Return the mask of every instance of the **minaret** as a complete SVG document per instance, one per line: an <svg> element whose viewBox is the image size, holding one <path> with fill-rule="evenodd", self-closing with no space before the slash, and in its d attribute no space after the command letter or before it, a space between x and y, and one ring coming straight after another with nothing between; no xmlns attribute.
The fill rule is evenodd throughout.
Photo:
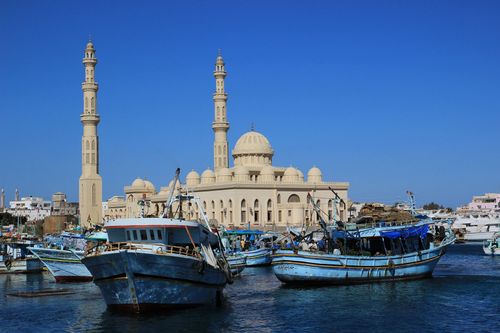
<svg viewBox="0 0 500 333"><path fill-rule="evenodd" d="M226 168L229 166L228 155L229 147L228 149L227 132L229 128L229 124L227 121L227 112L226 108L227 98L224 87L224 80L226 75L225 66L220 50L216 60L214 75L216 82L216 90L213 96L214 104L214 121L212 125L215 134L214 143L214 170L216 171L222 168Z"/></svg>
<svg viewBox="0 0 500 333"><path fill-rule="evenodd" d="M0 204L0 212L4 210L5 208L5 192L3 188L1 189Z"/></svg>
<svg viewBox="0 0 500 333"><path fill-rule="evenodd" d="M82 174L79 181L79 198L80 220L81 226L88 227L92 224L102 224L102 180L99 174L99 144L97 132L97 126L100 120L97 110L97 97L98 85L95 81L95 67L97 63L93 43L89 41L86 47L83 62L85 69L85 80L82 84L83 96L83 113L80 117L83 126L82 149Z"/></svg>

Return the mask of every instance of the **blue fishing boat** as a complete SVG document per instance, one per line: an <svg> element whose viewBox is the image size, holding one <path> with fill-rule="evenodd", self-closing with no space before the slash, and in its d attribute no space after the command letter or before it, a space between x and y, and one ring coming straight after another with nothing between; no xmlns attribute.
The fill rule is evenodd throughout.
<svg viewBox="0 0 500 333"><path fill-rule="evenodd" d="M231 254L226 256L232 275L235 276L239 275L244 269L246 265L247 258L243 255L234 253L236 254Z"/></svg>
<svg viewBox="0 0 500 333"><path fill-rule="evenodd" d="M302 249L297 247L291 250L279 250L274 253L272 261L274 273L280 281L292 284L345 284L416 279L431 276L436 265L445 252L447 247L455 241L455 237L450 228L442 235L434 235L428 225L434 223L431 219L421 221L417 221L413 224L390 227L377 227L360 229L354 224L337 224L332 228L328 228L324 220L320 218L320 224L325 237L318 242L302 240ZM319 212L319 208L314 208Z"/></svg>
<svg viewBox="0 0 500 333"><path fill-rule="evenodd" d="M262 266L271 264L271 249L266 242L261 239L263 232L259 230L224 230L224 235L229 243L225 248L229 248L230 253L235 253L246 257L246 266Z"/></svg>
<svg viewBox="0 0 500 333"><path fill-rule="evenodd" d="M92 275L81 261L84 254L83 251L53 249L40 247L29 247L30 252L34 254L44 265L55 279L58 282L87 282L92 281Z"/></svg>
<svg viewBox="0 0 500 333"><path fill-rule="evenodd" d="M393 280L406 280L430 277L438 261L444 254L447 247L454 242L455 238L452 232L447 234L446 238L437 242L431 241L432 237L427 224L402 228L379 228L361 231L358 237L350 237L344 238L347 243L360 245L356 254L342 254L342 250L337 248L332 252L289 250L278 250L273 256L273 269L275 274L280 281L287 283L336 284L345 284ZM357 251L345 251L353 253Z"/></svg>
<svg viewBox="0 0 500 333"><path fill-rule="evenodd" d="M140 312L165 308L180 308L221 302L223 289L232 278L229 266L224 256L213 250L222 247L218 235L212 232L202 206L198 198L186 195L179 195L174 198L171 192L163 218L133 218L110 221L105 224L108 234L109 242L104 246L97 246L81 260L94 277L94 283L99 287L107 305L111 308ZM187 207L191 201L195 202L204 223L183 220L182 207ZM171 213L176 202L178 215L175 219ZM174 184L178 177L178 170Z"/></svg>
<svg viewBox="0 0 500 333"><path fill-rule="evenodd" d="M246 257L246 266L250 267L253 266L261 266L270 265L272 260L271 255L271 249L267 248L262 248L258 249L239 252Z"/></svg>

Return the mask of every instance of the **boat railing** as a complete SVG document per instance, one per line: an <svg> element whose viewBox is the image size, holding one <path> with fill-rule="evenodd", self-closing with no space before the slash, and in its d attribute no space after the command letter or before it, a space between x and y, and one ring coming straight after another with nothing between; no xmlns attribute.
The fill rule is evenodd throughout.
<svg viewBox="0 0 500 333"><path fill-rule="evenodd" d="M135 250L152 251L160 255L165 255L176 254L189 256L197 258L202 258L199 252L188 247L170 245L154 243L142 243L120 242L114 242L99 245L92 248L87 251L86 256L97 255L101 253L106 252L125 250Z"/></svg>

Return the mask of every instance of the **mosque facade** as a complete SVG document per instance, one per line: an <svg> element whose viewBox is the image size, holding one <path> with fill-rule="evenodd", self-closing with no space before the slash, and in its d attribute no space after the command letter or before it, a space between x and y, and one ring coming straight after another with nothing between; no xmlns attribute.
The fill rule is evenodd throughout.
<svg viewBox="0 0 500 333"><path fill-rule="evenodd" d="M112 219L124 217L151 216L158 216L163 213L170 190L174 185L174 192L185 191L194 193L200 200L208 217L230 228L257 228L269 230L277 230L289 226L301 226L316 223L318 218L312 208L310 200L314 200L331 220L335 217L345 221L347 219L345 206L333 199L332 189L347 203L349 182L324 182L321 170L314 166L310 168L305 178L301 170L293 167L281 167L273 165L274 151L268 139L262 133L252 130L242 135L237 141L232 152L234 167L229 166L229 144L227 138L229 127L227 115L227 94L224 87L226 74L224 61L220 53L216 60L214 73L216 88L213 96L214 104L214 120L211 125L214 132L213 157L213 169L204 170L201 174L193 170L187 174L184 181L162 187L157 191L154 185L148 180L137 178L128 186L124 187L125 196L115 196L109 199L104 214L104 219ZM185 218L199 218L200 214L194 206L187 206L183 208Z"/></svg>

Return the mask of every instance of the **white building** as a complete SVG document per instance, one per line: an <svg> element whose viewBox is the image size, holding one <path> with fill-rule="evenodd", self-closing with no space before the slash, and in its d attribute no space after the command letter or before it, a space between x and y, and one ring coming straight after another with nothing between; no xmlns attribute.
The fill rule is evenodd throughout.
<svg viewBox="0 0 500 333"><path fill-rule="evenodd" d="M14 216L26 217L29 222L34 221L43 220L45 217L50 215L52 206L50 201L46 201L39 197L23 197L19 200L9 201L9 207L7 210L7 212Z"/></svg>

